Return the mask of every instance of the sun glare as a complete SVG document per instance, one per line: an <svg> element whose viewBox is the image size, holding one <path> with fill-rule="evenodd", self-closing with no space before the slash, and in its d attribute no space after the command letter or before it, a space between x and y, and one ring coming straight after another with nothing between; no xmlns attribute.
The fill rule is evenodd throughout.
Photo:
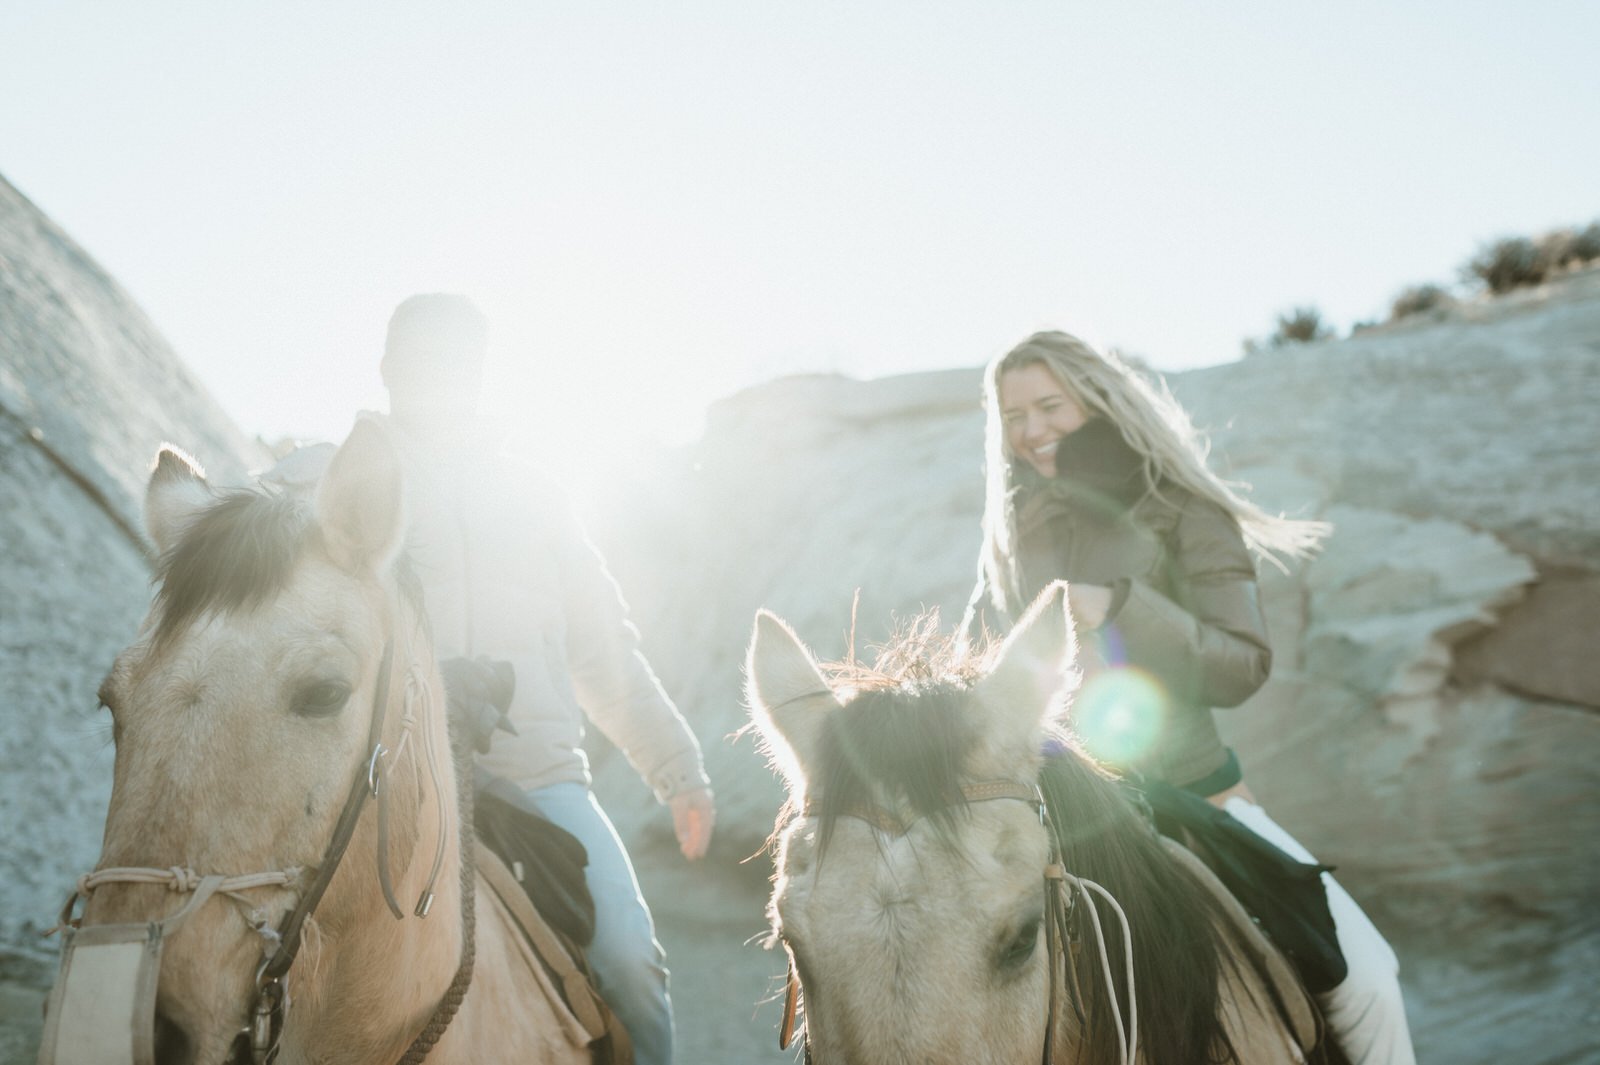
<svg viewBox="0 0 1600 1065"><path fill-rule="evenodd" d="M1097 758L1119 764L1134 762L1148 752L1159 734L1170 704L1166 691L1157 679L1146 672L1130 667L1115 667L1094 674L1085 681L1075 700L1075 726L1087 749Z"/></svg>
<svg viewBox="0 0 1600 1065"><path fill-rule="evenodd" d="M695 381L668 383L623 366L600 367L579 365L557 367L545 364L537 377L525 372L496 373L491 366L483 404L485 417L502 429L508 450L579 496L595 486L628 475L669 446L687 443L700 434L704 423L704 397Z"/></svg>

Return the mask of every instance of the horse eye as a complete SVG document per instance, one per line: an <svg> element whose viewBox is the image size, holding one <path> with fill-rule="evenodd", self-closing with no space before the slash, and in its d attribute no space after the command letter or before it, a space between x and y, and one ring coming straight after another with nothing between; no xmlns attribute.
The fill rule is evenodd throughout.
<svg viewBox="0 0 1600 1065"><path fill-rule="evenodd" d="M1002 949L998 957L997 966L1002 969L1017 969L1031 957L1037 944L1041 922L1041 918L1034 918L1024 924Z"/></svg>
<svg viewBox="0 0 1600 1065"><path fill-rule="evenodd" d="M337 681L322 681L305 686L296 693L293 703L293 712L301 716L312 717L323 717L332 716L342 710L352 691L347 684Z"/></svg>

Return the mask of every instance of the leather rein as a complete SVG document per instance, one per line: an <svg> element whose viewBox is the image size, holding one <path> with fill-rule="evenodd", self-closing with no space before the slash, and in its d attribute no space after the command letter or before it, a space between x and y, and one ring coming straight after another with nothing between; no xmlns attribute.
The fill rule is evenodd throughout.
<svg viewBox="0 0 1600 1065"><path fill-rule="evenodd" d="M1008 799L1033 805L1049 838L1049 857L1043 873L1046 906L1045 927L1050 979L1041 1065L1051 1065L1058 1023L1057 1010L1063 969L1070 989L1068 995L1080 1026L1086 1024L1076 966L1080 945L1077 930L1080 894L1095 935L1114 1019L1126 1036L1119 1046L1121 1065L1133 1065L1136 1053L1137 1006L1135 1002L1130 931L1121 907L1102 886L1067 873L1048 806L1038 785L1011 780L993 780L962 785L961 804ZM1130 1010L1128 1024L1123 1027L1098 912L1089 892L1093 891L1107 900L1122 923ZM862 805L838 811L838 815L858 819L886 834L903 837L919 818L902 819L898 814L874 805ZM779 1050L786 1050L793 1040L800 999L800 982L791 956L787 972L784 1007L778 1035ZM801 817L818 817L819 804L809 796L802 810ZM812 1061L809 1033L805 1037L804 1057L807 1065Z"/></svg>
<svg viewBox="0 0 1600 1065"><path fill-rule="evenodd" d="M275 929L263 923L251 926L266 941L257 971L247 1033L253 1065L271 1065L278 1055L289 1003L287 976L302 946L305 927L335 875L369 799L377 800L379 809L378 876L386 904L397 920L404 916L394 897L387 855L388 790L383 787L389 750L382 741L391 688L394 654L394 637L386 639L379 668L366 746L352 776L350 788L313 880ZM230 877L199 877L184 869L109 868L81 877L63 912L62 925L77 925L71 916L77 902L102 884L116 882L164 882L178 891L203 890L182 911L186 915L214 892L233 894L239 890L263 886L288 886L298 879L298 870ZM455 977L422 1033L413 1041L400 1062L413 1065L424 1058L453 1017L471 980L474 957L471 857L463 847L462 894L463 952ZM439 847L429 879L413 911L418 918L426 917L434 899L433 888L441 863L446 828L441 817ZM431 741L425 741L436 793L440 784ZM401 747L409 740L409 715Z"/></svg>

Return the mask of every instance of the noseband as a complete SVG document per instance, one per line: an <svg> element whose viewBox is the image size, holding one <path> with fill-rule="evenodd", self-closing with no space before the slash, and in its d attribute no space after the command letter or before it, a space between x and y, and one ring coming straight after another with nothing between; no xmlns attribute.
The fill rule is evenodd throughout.
<svg viewBox="0 0 1600 1065"><path fill-rule="evenodd" d="M214 894L224 894L246 903L242 892L257 887L289 887L301 879L301 868L231 877L197 875L188 870L121 867L98 870L80 878L62 913L60 927L64 928L62 975L50 1000L41 1062L51 1061L68 984L66 979L74 946L145 941L144 957L134 978L135 1065L154 1060L148 1029L139 1030L139 1012L152 1017L161 942ZM251 925L264 941L247 1028L253 1065L270 1065L278 1055L289 1002L286 977L302 945L304 928L330 884L349 845L369 798L378 801L378 875L385 901L397 920L404 916L394 897L387 855L388 790L383 787L389 749L381 742L391 688L395 640L387 638L379 667L366 747L353 773L348 793L314 878L292 909L274 929L264 919ZM78 899L86 899L99 885L117 883L162 883L179 892L194 892L192 899L175 914L158 922L80 927L73 915ZM471 888L463 887L464 950L456 977L427 1025L401 1061L419 1062L435 1044L460 1004L473 969ZM431 874L413 912L426 918L434 897L433 888L441 863L446 827L441 816L439 847ZM424 740L436 793L440 783L430 738ZM400 749L410 740L410 722L408 717ZM467 857L463 855L463 883L467 886Z"/></svg>
<svg viewBox="0 0 1600 1065"><path fill-rule="evenodd" d="M1049 857L1043 872L1046 906L1045 926L1050 983L1042 1064L1051 1065L1057 1025L1060 969L1064 969L1071 987L1069 996L1080 1025L1086 1023L1075 961L1080 946L1076 932L1080 896L1093 931L1113 1018L1124 1035L1118 1046L1121 1065L1133 1065L1137 1056L1137 1020L1131 930L1122 908L1104 887L1066 871L1048 806L1038 785L1009 780L995 780L962 785L960 805L1006 799L1020 801L1035 807L1049 840ZM1117 916L1122 927L1130 1015L1124 1028L1098 910L1091 893L1106 899ZM861 820L877 830L898 837L905 835L919 818L904 819L894 812L874 805L860 805L837 811L838 815ZM793 1039L800 998L800 983L791 957L787 973L784 1009L778 1036L779 1049L787 1049ZM818 817L819 803L809 796L800 816ZM805 1039L805 1061L810 1065L812 1059L809 1032Z"/></svg>

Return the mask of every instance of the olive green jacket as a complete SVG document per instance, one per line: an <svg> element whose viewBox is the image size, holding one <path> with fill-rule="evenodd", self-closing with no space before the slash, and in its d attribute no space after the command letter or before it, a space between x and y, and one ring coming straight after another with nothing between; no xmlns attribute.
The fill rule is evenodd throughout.
<svg viewBox="0 0 1600 1065"><path fill-rule="evenodd" d="M1230 760L1213 721L1212 708L1234 708L1258 690L1267 678L1273 658L1260 605L1254 565L1235 520L1219 506L1166 483L1128 508L1092 505L1067 482L1040 479L1019 501L1017 554L1023 606L1055 579L1112 586L1112 605L1099 641L1109 662L1140 668L1160 681L1168 697L1166 715L1152 749L1131 766L1180 787L1220 771Z"/></svg>

